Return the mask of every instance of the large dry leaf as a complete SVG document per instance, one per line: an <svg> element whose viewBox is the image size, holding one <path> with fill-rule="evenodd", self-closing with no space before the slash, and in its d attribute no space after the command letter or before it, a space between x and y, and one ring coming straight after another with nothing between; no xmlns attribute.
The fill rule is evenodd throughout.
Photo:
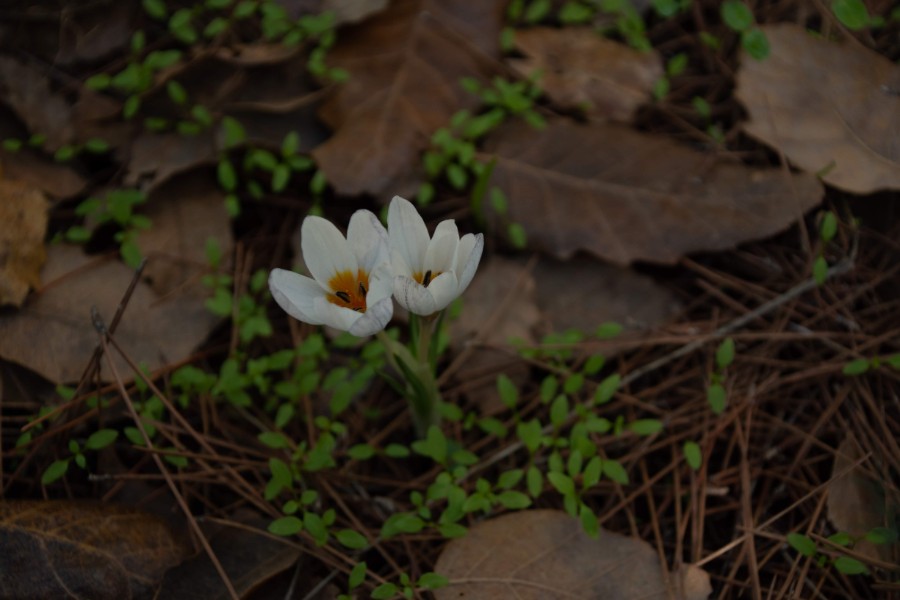
<svg viewBox="0 0 900 600"><path fill-rule="evenodd" d="M584 534L580 523L561 511L534 510L512 513L483 522L472 528L465 537L451 541L442 552L434 571L450 579L450 585L435 591L436 600L447 600L464 597L482 600L507 599L527 600L624 599L644 600L678 598L686 600L706 599L711 592L708 574L696 567L689 567L673 586L668 585L656 551L645 541L602 530L597 540Z"/></svg>
<svg viewBox="0 0 900 600"><path fill-rule="evenodd" d="M62 95L55 92L51 87L47 72L9 57L0 57L0 96L28 126L29 130L46 136L45 148L52 152L74 140L74 124L71 106Z"/></svg>
<svg viewBox="0 0 900 600"><path fill-rule="evenodd" d="M47 160L27 150L23 150L15 153L0 152L3 170L9 177L25 182L34 187L41 190L54 199L65 199L74 197L83 192L88 183L74 170L61 164Z"/></svg>
<svg viewBox="0 0 900 600"><path fill-rule="evenodd" d="M688 149L668 139L637 132L621 126L605 124L580 125L558 119L539 131L524 123L512 123L493 134L486 144L487 159L496 159L491 182L502 189L509 200L509 218L525 227L529 242L564 260L581 249L619 265L641 260L672 264L689 252L729 249L744 241L761 238L783 230L820 201L824 188L812 174L790 174L778 169L758 169L726 162L710 155Z"/></svg>
<svg viewBox="0 0 900 600"><path fill-rule="evenodd" d="M166 570L181 561L185 554L185 548L161 519L137 510L115 505L61 500L57 501L0 501L0 589L4 598L16 599L37 598L90 598L96 600L121 600L150 598Z"/></svg>
<svg viewBox="0 0 900 600"><path fill-rule="evenodd" d="M301 555L296 545L256 528L262 524L248 525L222 526L210 536L209 543L216 557L227 574L239 597L246 598L257 588L275 576L289 568L297 562ZM200 598L207 600L227 600L231 598L209 556L206 552L202 552L167 572L155 596L160 600L192 600Z"/></svg>
<svg viewBox="0 0 900 600"><path fill-rule="evenodd" d="M226 261L233 251L231 224L224 205L224 194L207 172L199 170L174 178L158 187L149 195L145 215L153 221L151 228L139 233L137 241L143 254L152 258L146 266L144 274L154 291L161 296L175 292L185 286L197 281L208 269L206 251L208 240L214 240ZM203 290L194 285L195 292Z"/></svg>
<svg viewBox="0 0 900 600"><path fill-rule="evenodd" d="M663 75L662 60L656 52L642 52L605 38L590 28L556 28L538 27L517 31L515 39L516 46L527 58L509 60L512 67L526 77L537 71L541 72L540 87L561 108L580 110L592 118L629 121L639 106L650 99L653 86Z"/></svg>
<svg viewBox="0 0 900 600"><path fill-rule="evenodd" d="M0 305L9 304L20 306L24 300L30 287L36 287L40 282L40 271L46 257L44 246L44 237L46 233L48 203L43 193L24 183L7 179L0 179Z"/></svg>
<svg viewBox="0 0 900 600"><path fill-rule="evenodd" d="M337 192L350 195L366 192L378 194L386 191L393 181L403 178L416 165L419 153L428 145L431 134L438 128L447 124L454 112L477 105L477 99L463 90L458 83L462 77L485 78L496 68L490 59L497 56L504 1L494 0L474 2L467 0L398 0L388 9L349 31L329 53L329 64L347 70L351 75L322 108L321 116L335 131L333 137L313 151L314 157Z"/></svg>
<svg viewBox="0 0 900 600"><path fill-rule="evenodd" d="M540 259L532 272L537 285L537 303L551 332L561 332L572 328L589 334L603 323L611 321L616 322L630 329L647 330L658 326L674 315L680 308L680 304L674 294L651 279L628 269L606 265L588 257L579 256L564 262L548 259Z"/></svg>
<svg viewBox="0 0 900 600"><path fill-rule="evenodd" d="M865 461L861 466L853 466L863 457L863 451L851 432L840 445L836 453L832 471L835 476L840 475L828 483L827 492L827 502L828 518L839 531L846 532L855 537L862 537L874 527L893 527L900 514L900 506L894 503L885 492L885 486L863 472L866 465ZM854 550L872 559L896 563L900 558L900 551L895 544L887 545L877 545L863 539L855 544Z"/></svg>
<svg viewBox="0 0 900 600"><path fill-rule="evenodd" d="M749 134L782 151L794 164L812 173L820 173L825 182L847 191L864 194L883 189L900 189L900 68L888 59L855 43L836 43L812 36L799 27L787 23L762 28L771 47L768 59L760 61L745 56L737 78L736 96L746 106L751 118L745 129Z"/></svg>
<svg viewBox="0 0 900 600"><path fill-rule="evenodd" d="M80 377L99 341L98 335L91 321L91 307L95 305L108 326L133 277L133 271L114 258L90 257L84 255L80 248L66 245L54 245L49 248L47 261L42 272L43 287L30 296L21 311L0 316L0 357L23 365L56 383L75 381ZM117 341L136 363L145 363L152 370L167 364L185 360L219 320L205 309L202 299L188 288L161 298L144 283L138 283L115 335ZM126 362L115 355L116 367L122 377L128 377L131 371ZM102 377L110 381L112 375L104 357Z"/></svg>

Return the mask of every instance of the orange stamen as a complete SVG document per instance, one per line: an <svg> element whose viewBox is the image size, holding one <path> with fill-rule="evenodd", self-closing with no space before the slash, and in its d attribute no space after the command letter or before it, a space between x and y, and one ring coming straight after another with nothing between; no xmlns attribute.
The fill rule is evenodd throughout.
<svg viewBox="0 0 900 600"><path fill-rule="evenodd" d="M327 300L333 304L360 312L366 312L366 295L369 285L368 274L360 268L355 276L349 271L343 271L338 273L328 281L328 285L335 292L327 296Z"/></svg>

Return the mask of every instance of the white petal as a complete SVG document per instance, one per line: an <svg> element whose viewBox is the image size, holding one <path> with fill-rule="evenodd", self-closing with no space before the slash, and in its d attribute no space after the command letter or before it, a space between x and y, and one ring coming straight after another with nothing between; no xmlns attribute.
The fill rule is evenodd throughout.
<svg viewBox="0 0 900 600"><path fill-rule="evenodd" d="M422 271L424 258L430 238L424 221L412 204L402 197L394 196L388 209L388 230L391 249L400 253L406 263L413 272Z"/></svg>
<svg viewBox="0 0 900 600"><path fill-rule="evenodd" d="M268 284L273 297L279 306L294 318L307 323L315 325L323 323L315 317L314 303L317 298L324 298L326 291L313 279L293 272L281 269L275 269L270 273Z"/></svg>
<svg viewBox="0 0 900 600"><path fill-rule="evenodd" d="M378 302L373 305L369 305L365 313L361 314L358 320L355 321L348 330L352 335L360 337L368 336L383 330L391 319L393 312L393 303L391 298L387 297Z"/></svg>
<svg viewBox="0 0 900 600"><path fill-rule="evenodd" d="M389 260L388 233L375 214L367 210L358 210L351 217L348 228L347 237L348 244L356 257L360 267L369 273L380 263Z"/></svg>
<svg viewBox="0 0 900 600"><path fill-rule="evenodd" d="M389 299L393 294L393 284L394 276L389 264L382 264L371 272L369 279L369 288L366 295L366 302L367 306L371 306L387 298Z"/></svg>
<svg viewBox="0 0 900 600"><path fill-rule="evenodd" d="M301 229L301 246L304 260L312 276L324 287L328 287L328 282L338 273L347 271L355 275L358 269L358 263L346 240L337 228L330 222L320 217L314 216L309 216L304 219Z"/></svg>
<svg viewBox="0 0 900 600"><path fill-rule="evenodd" d="M484 243L483 234L480 233L476 235L467 234L461 239L458 247L457 254L458 295L462 294L471 282L477 270L483 251Z"/></svg>
<svg viewBox="0 0 900 600"><path fill-rule="evenodd" d="M403 308L415 314L425 316L429 315L435 312L435 306L434 299L430 291L422 285L407 277L403 276L396 276L394 279L394 296Z"/></svg>
<svg viewBox="0 0 900 600"><path fill-rule="evenodd" d="M315 317L322 324L344 331L348 331L356 321L360 318L363 313L357 312L349 308L342 307L329 302L324 296L315 300L312 308Z"/></svg>
<svg viewBox="0 0 900 600"><path fill-rule="evenodd" d="M458 281L456 275L453 271L448 271L440 275L431 282L427 288L433 298L434 304L434 312L442 310L448 306L455 298L459 296Z"/></svg>
<svg viewBox="0 0 900 600"><path fill-rule="evenodd" d="M425 257L423 276L425 271L430 271L435 274L454 270L456 264L457 248L459 241L458 235L454 232L445 232L440 234L436 231L435 235L429 244Z"/></svg>
<svg viewBox="0 0 900 600"><path fill-rule="evenodd" d="M413 272L405 257L403 255L399 250L391 250L391 267L395 276L404 276L412 278Z"/></svg>
<svg viewBox="0 0 900 600"><path fill-rule="evenodd" d="M449 233L455 235L458 240L459 237L458 229L453 219L448 219L440 222L436 228L432 237L437 237L440 235Z"/></svg>

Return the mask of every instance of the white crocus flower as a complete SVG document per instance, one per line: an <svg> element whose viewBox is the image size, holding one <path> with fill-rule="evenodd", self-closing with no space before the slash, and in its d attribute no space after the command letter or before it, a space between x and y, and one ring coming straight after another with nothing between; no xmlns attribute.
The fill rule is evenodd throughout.
<svg viewBox="0 0 900 600"><path fill-rule="evenodd" d="M274 269L269 276L269 288L278 305L295 319L314 325L327 325L361 337L375 334L386 326L393 314L392 292L393 282L387 232L374 214L366 210L359 210L351 216L346 239L332 223L320 217L309 216L304 219L301 230L301 246L304 259L312 278L282 269Z"/></svg>
<svg viewBox="0 0 900 600"><path fill-rule="evenodd" d="M453 220L445 220L436 227L433 237L429 237L427 227L415 207L403 197L395 196L390 203L388 214L388 226L392 265L394 273L394 296L405 309L416 315L427 316L444 309L468 287L477 269L483 250L483 234L466 234L461 239Z"/></svg>

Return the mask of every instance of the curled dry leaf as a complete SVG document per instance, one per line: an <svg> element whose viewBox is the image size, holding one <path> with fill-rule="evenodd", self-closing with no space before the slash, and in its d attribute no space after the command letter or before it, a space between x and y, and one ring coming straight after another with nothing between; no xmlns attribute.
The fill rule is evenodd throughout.
<svg viewBox="0 0 900 600"><path fill-rule="evenodd" d="M730 249L740 243L778 233L819 203L824 189L814 175L788 174L778 169L758 169L725 162L710 155L691 150L668 139L609 124L578 125L557 119L540 131L520 122L500 128L487 142L485 160L496 159L491 182L501 188L509 199L509 219L524 226L529 242L563 260L581 249L614 263L625 264L638 260L672 264L691 251Z"/></svg>
<svg viewBox="0 0 900 600"><path fill-rule="evenodd" d="M836 43L812 36L800 27L787 24L764 26L763 31L771 47L768 59L759 61L745 56L737 76L736 96L747 108L751 118L744 128L751 135L783 152L792 163L809 172L820 174L826 183L851 192L865 194L884 189L900 189L900 76L900 67L884 57L855 43Z"/></svg>
<svg viewBox="0 0 900 600"><path fill-rule="evenodd" d="M91 598L96 600L149 599L167 569L179 563L185 555L185 548L163 520L138 510L115 505L75 501L9 501L0 501L0 588L5 598Z"/></svg>
<svg viewBox="0 0 900 600"><path fill-rule="evenodd" d="M518 384L524 384L529 378L529 368L509 346L510 340L516 339L530 345L535 342L533 331L541 318L535 302L535 279L522 262L495 256L481 266L463 298L465 309L450 325L450 335L456 355L467 351L468 357L454 376L464 385L464 391L471 400L486 412L502 408L496 386L496 374L501 371ZM477 348L467 349L468 345L476 336L481 342Z"/></svg>
<svg viewBox="0 0 900 600"><path fill-rule="evenodd" d="M662 60L656 52L641 52L603 37L591 28L553 28L539 27L516 31L515 45L527 58L509 60L512 67L524 76L529 76L536 71L540 72L539 86L560 108L581 110L591 118L629 121L640 104L650 99L654 83L663 76Z"/></svg>
<svg viewBox="0 0 900 600"><path fill-rule="evenodd" d="M98 334L91 322L91 307L96 306L108 326L133 277L133 271L114 258L88 257L79 248L67 245L54 245L49 248L47 261L42 272L43 287L31 296L20 311L0 316L0 358L21 364L55 383L71 382L79 379L99 341ZM144 363L152 370L169 363L185 360L219 320L206 310L201 299L187 289L161 298L144 283L138 283L114 337L136 364ZM115 355L116 369L124 379L132 373L126 362ZM108 381L113 378L105 357L102 363L102 378ZM35 339L35 331L41 331L40 340Z"/></svg>
<svg viewBox="0 0 900 600"><path fill-rule="evenodd" d="M827 486L827 510L829 519L837 530L848 533L852 536L861 538L874 527L890 527L900 516L900 507L883 484L864 472L869 463L865 462L858 466L854 466L863 457L864 453L854 435L850 432L836 451L832 471L834 477ZM854 545L854 550L867 557L880 561L896 563L900 560L900 551L895 544L877 545L863 539Z"/></svg>
<svg viewBox="0 0 900 600"><path fill-rule="evenodd" d="M350 30L328 54L329 65L347 70L351 76L322 107L321 116L335 131L333 136L313 152L316 161L338 193L352 195L366 192L378 195L386 190L394 180L402 179L417 165L419 154L427 146L434 131L447 124L455 111L476 106L478 100L457 84L462 77L487 78L496 68L491 59L499 53L498 43L504 3L497 0L474 2L467 0L397 0L385 11Z"/></svg>
<svg viewBox="0 0 900 600"><path fill-rule="evenodd" d="M48 203L43 193L24 183L7 179L0 179L0 306L7 304L20 306L24 300L30 287L37 287L40 282L40 271L46 257L44 246L48 217Z"/></svg>
<svg viewBox="0 0 900 600"><path fill-rule="evenodd" d="M680 572L680 577L668 576L660 564L657 552L647 542L602 530L597 540L584 533L580 523L563 512L551 510L534 510L511 513L483 522L470 529L466 536L449 542L438 559L434 571L450 579L450 584L435 591L436 600L447 600L464 597L487 600L515 598L519 600L562 600L602 598L606 600L642 600L678 598L685 600L703 600L712 592L708 575L699 568L690 566ZM678 579L669 585L666 579Z"/></svg>

